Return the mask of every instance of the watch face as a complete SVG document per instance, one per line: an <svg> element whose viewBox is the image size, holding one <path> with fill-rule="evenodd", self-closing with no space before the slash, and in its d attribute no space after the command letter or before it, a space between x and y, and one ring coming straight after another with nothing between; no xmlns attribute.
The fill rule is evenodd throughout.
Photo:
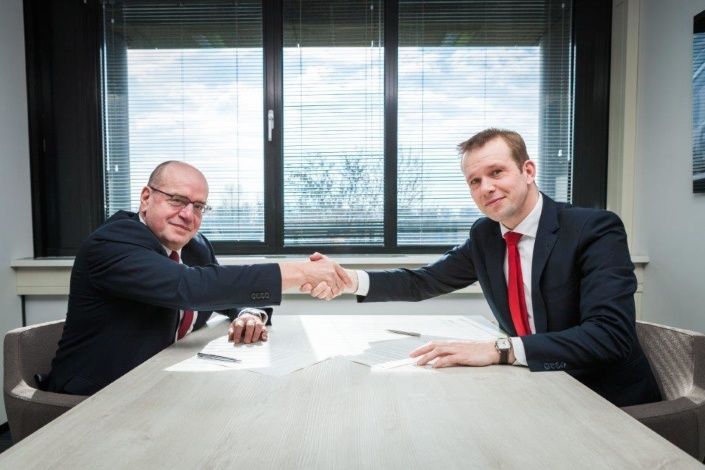
<svg viewBox="0 0 705 470"><path fill-rule="evenodd" d="M497 349L503 350L507 350L511 348L511 343L509 339L507 338L498 338L496 341L496 345Z"/></svg>

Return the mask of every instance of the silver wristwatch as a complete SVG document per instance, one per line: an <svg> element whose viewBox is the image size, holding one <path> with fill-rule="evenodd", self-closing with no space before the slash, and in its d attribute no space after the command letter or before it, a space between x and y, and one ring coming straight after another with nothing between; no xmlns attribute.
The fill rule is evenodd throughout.
<svg viewBox="0 0 705 470"><path fill-rule="evenodd" d="M512 348L512 343L510 339L506 337L500 337L495 342L495 347L500 355L500 359L499 364L509 364L509 352Z"/></svg>

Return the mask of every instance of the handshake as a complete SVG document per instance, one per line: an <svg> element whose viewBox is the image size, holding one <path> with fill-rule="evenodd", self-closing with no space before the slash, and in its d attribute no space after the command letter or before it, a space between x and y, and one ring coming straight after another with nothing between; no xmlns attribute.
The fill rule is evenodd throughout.
<svg viewBox="0 0 705 470"><path fill-rule="evenodd" d="M330 300L343 293L354 293L358 287L357 272L343 268L337 263L319 253L314 253L309 258L309 262L288 262L279 264L282 276L282 290L298 287L301 292L309 293L312 297L325 300Z"/></svg>

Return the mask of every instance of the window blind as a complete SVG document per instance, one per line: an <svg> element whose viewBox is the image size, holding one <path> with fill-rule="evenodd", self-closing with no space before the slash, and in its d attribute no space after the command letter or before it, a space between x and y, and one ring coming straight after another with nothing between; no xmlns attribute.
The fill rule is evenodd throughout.
<svg viewBox="0 0 705 470"><path fill-rule="evenodd" d="M154 167L164 160L180 160L194 165L204 173L209 183L209 203L214 209L204 217L201 229L211 240L264 241L263 80L262 14L260 1L211 0L195 1L122 1L104 2L103 110L105 147L105 206L107 216L120 209L135 210L139 207L139 194Z"/></svg>
<svg viewBox="0 0 705 470"><path fill-rule="evenodd" d="M283 56L283 89L284 245L382 245L384 220L384 93L383 6L381 1L359 1L284 0L283 5L284 43Z"/></svg>
<svg viewBox="0 0 705 470"><path fill-rule="evenodd" d="M534 1L401 1L399 6L398 99L398 244L406 245L456 244L465 239L472 224L481 214L472 201L461 171L456 145L489 126L516 130L524 137L530 157L538 163L538 187L552 197L562 201L569 200L571 192L572 124L572 74L570 2Z"/></svg>

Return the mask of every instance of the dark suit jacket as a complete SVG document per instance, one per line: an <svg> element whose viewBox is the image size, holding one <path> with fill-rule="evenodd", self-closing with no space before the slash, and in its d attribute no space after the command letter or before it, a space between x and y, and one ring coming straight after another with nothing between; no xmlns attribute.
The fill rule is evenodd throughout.
<svg viewBox="0 0 705 470"><path fill-rule="evenodd" d="M535 243L532 270L532 300L536 334L522 337L529 368L533 371L564 370L607 399L619 406L658 401L660 394L648 362L639 344L635 330L635 311L633 295L636 289L636 282L623 225L616 215L608 211L580 208L554 201L545 196ZM479 280L485 296L501 328L512 336L516 335L509 311L503 266L506 249L498 223L483 217L474 224L465 243L451 250L435 263L416 270L402 269L370 273L370 291L361 301L407 300L418 301L462 288Z"/></svg>
<svg viewBox="0 0 705 470"><path fill-rule="evenodd" d="M190 309L199 311L193 330L203 327L213 310L223 311L233 317L235 307L274 305L281 302L281 274L277 264L265 264L246 266L218 266L211 245L204 236L198 234L181 250L183 265L170 260L158 239L139 219L137 214L119 211L88 237L79 250L72 269L68 310L63 333L49 377L48 390L63 393L89 395L107 385L174 342L180 309Z"/></svg>

